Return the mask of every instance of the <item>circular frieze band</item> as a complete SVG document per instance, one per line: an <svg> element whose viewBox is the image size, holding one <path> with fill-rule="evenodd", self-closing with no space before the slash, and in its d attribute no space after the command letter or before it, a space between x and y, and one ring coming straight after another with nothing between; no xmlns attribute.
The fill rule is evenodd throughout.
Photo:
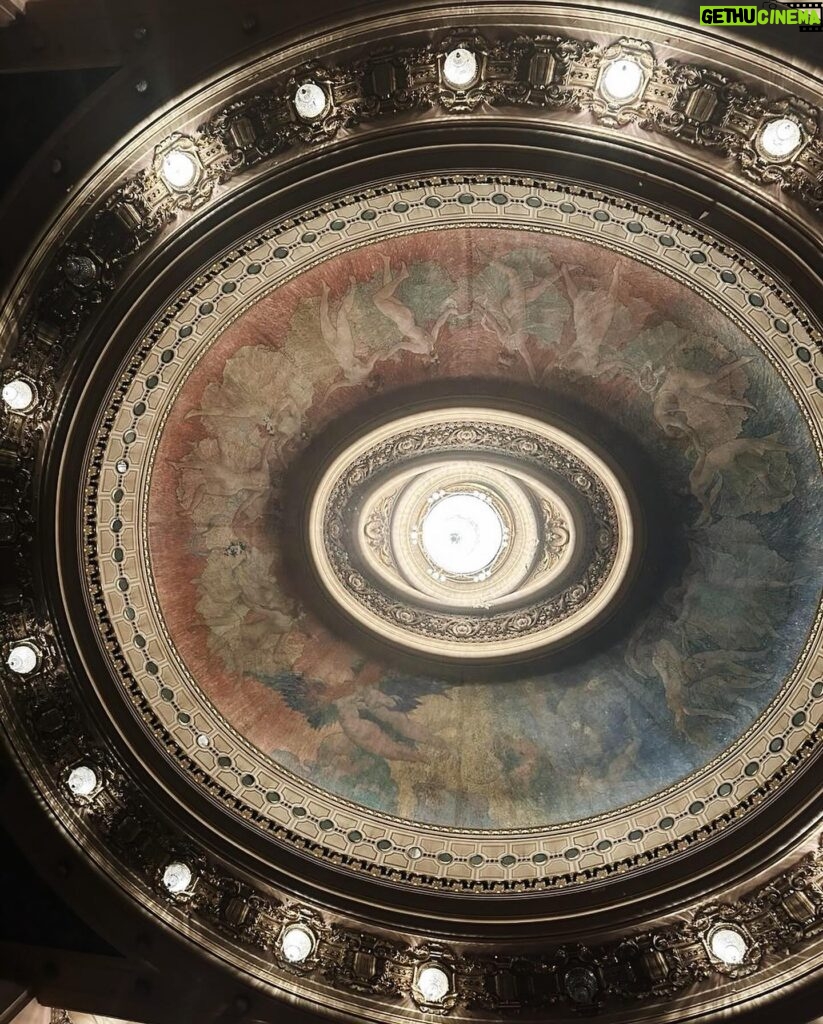
<svg viewBox="0 0 823 1024"><path fill-rule="evenodd" d="M311 557L322 584L341 607L381 638L436 656L462 659L522 656L569 640L606 609L626 576L633 552L633 526L629 501L617 477L599 456L556 426L499 408L438 408L400 418L367 433L339 454L323 475L312 498L308 526ZM370 548L378 547L384 566L374 571Z"/></svg>

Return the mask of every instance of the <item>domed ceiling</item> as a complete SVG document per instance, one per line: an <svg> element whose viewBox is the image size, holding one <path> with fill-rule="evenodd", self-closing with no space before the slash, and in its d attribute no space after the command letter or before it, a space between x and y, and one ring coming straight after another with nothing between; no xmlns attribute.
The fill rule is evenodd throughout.
<svg viewBox="0 0 823 1024"><path fill-rule="evenodd" d="M823 492L815 448L818 428L805 384L808 344L775 284L737 260L710 236L576 189L466 178L458 184L393 185L252 241L186 293L146 337L128 383L106 415L106 448L89 501L96 515L100 588L136 693L198 768L265 818L370 862L454 879L524 877L599 865L690 835L743 802L806 737L818 636L815 631ZM415 557L426 582L433 576L413 511L452 496L483 495L493 517L469 528L495 532L492 502L508 508L510 479L525 510L505 514L513 550L537 511L550 519L554 547L535 533L539 577L526 596L487 593L505 567L480 553L492 567L464 608L461 588L479 586L474 576L439 581L433 592L415 590ZM517 663L532 634L568 626L572 642L594 603L620 620L605 641L590 627L560 664L544 644L542 660ZM312 582L311 562L322 555L332 579L329 600L356 621L348 628L323 615L323 579ZM390 641L412 637L412 653L433 655L425 668L369 645L370 633ZM296 553L300 517L317 519L318 545ZM643 590L625 585L632 553L646 564ZM357 438L341 469L323 470L345 437ZM380 419L376 435L356 423ZM320 512L306 511L326 488Z"/></svg>
<svg viewBox="0 0 823 1024"><path fill-rule="evenodd" d="M14 384L21 433L56 430L41 484L58 509L56 532L43 544L54 570L47 605L9 616L10 722L32 773L65 811L68 831L123 888L188 941L282 996L375 1020L390 1012L546 1013L642 997L649 1020L673 1013L667 1000L689 983L778 985L782 947L817 955L820 855L814 855L814 774L823 702L820 597L823 524L823 361L797 208L814 208L815 111L803 100L752 100L706 69L679 73L637 39L596 44L542 36L492 46L470 32L397 58L405 86L378 64L305 65L271 92L226 103L194 132L180 118L100 215L59 250L30 338L49 341L44 322L71 298L61 331L91 332L67 379L21 366ZM426 134L412 113L395 158L390 138L358 138L357 119L382 115L381 103L346 108L346 76L366 68L375 96L394 95L393 117L434 94L443 108ZM550 180L534 143L555 144L532 123L488 113L498 103L573 106L551 89L563 76L578 92ZM738 199L709 156L685 158L687 144L705 144L714 115L706 94L733 107L743 142L725 145L756 185L736 184ZM665 131L704 120L674 151L641 155L635 122ZM800 135L767 173L768 127L779 113ZM793 158L791 214L775 212L770 183ZM592 162L575 149L582 88L590 91ZM287 143L320 147L303 168L266 164ZM797 260L760 244L780 228L796 241ZM437 133L445 111L467 133L464 148ZM109 253L132 210L140 222L115 260ZM624 97L611 70L622 63L639 76ZM751 219L752 196L761 198L765 228ZM49 424L60 394L67 414ZM708 1010L726 997L707 988ZM273 109L290 127L274 132Z"/></svg>

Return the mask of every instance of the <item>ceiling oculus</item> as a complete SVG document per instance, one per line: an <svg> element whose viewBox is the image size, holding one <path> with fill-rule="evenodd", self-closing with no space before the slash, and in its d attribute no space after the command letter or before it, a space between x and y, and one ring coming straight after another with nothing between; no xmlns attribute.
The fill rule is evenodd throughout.
<svg viewBox="0 0 823 1024"><path fill-rule="evenodd" d="M324 590L338 607L381 640L441 658L480 659L517 656L563 643L601 617L619 591L630 566L637 536L630 501L617 473L586 443L544 420L494 407L455 407L414 413L365 431L329 462L311 497L307 525L309 557Z"/></svg>

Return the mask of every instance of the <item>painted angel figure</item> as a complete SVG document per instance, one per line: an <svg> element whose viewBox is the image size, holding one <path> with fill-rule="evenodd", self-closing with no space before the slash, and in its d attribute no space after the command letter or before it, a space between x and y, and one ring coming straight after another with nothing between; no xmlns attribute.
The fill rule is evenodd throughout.
<svg viewBox="0 0 823 1024"><path fill-rule="evenodd" d="M427 356L431 362L436 362L435 346L441 330L445 323L454 312L454 304L447 300L430 331L419 325L413 311L396 296L397 288L410 276L406 263L401 264L400 271L397 275L393 275L390 258L384 255L382 285L373 297L374 306L385 316L394 323L402 336L402 340L393 346L388 354L405 351L415 354Z"/></svg>

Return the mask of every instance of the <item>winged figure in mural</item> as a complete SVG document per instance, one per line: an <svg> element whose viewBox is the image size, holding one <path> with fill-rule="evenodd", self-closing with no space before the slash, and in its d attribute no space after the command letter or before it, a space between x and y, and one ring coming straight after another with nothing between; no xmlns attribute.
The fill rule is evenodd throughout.
<svg viewBox="0 0 823 1024"><path fill-rule="evenodd" d="M431 330L420 326L412 310L398 298L396 293L401 284L409 278L409 270L405 263L401 264L399 273L393 275L390 258L384 254L382 286L371 297L375 307L385 316L394 323L401 335L401 341L390 348L383 356L383 359L400 351L404 351L429 357L432 361L436 360L434 349L441 330L453 311L453 303L445 302Z"/></svg>
<svg viewBox="0 0 823 1024"><path fill-rule="evenodd" d="M420 707L422 699L430 693L444 693L450 684L436 679L407 679L391 675L376 682L365 683L356 674L343 685L329 683L292 672L281 672L274 676L260 678L282 696L290 708L301 713L312 728L317 729L336 723L351 742L363 752L388 761L428 761L436 741L410 714Z"/></svg>
<svg viewBox="0 0 823 1024"><path fill-rule="evenodd" d="M482 297L481 326L491 329L501 343L501 361L505 366L519 357L525 365L532 383L537 383L538 376L527 346L529 334L527 327L528 306L543 294L557 276L544 276L526 286L518 270L498 259L493 259L489 265L490 269L500 275L505 283L503 293L495 298L490 291Z"/></svg>
<svg viewBox="0 0 823 1024"><path fill-rule="evenodd" d="M689 478L691 488L701 507L701 515L696 522L698 526L708 522L717 503L723 501L732 513L741 509L762 513L775 511L793 497L796 480L787 455L790 448L778 440L778 433L762 437L740 437L731 439L706 451L700 451Z"/></svg>
<svg viewBox="0 0 823 1024"><path fill-rule="evenodd" d="M328 393L331 394L337 387L361 384L368 378L376 362L385 357L385 353L377 348L369 352L363 351L355 342L350 319L357 295L358 282L354 278L350 278L348 288L340 302L334 320L331 313L329 300L330 288L324 280L321 285L320 316L321 336L333 358L340 366L343 372L344 382L330 387Z"/></svg>

